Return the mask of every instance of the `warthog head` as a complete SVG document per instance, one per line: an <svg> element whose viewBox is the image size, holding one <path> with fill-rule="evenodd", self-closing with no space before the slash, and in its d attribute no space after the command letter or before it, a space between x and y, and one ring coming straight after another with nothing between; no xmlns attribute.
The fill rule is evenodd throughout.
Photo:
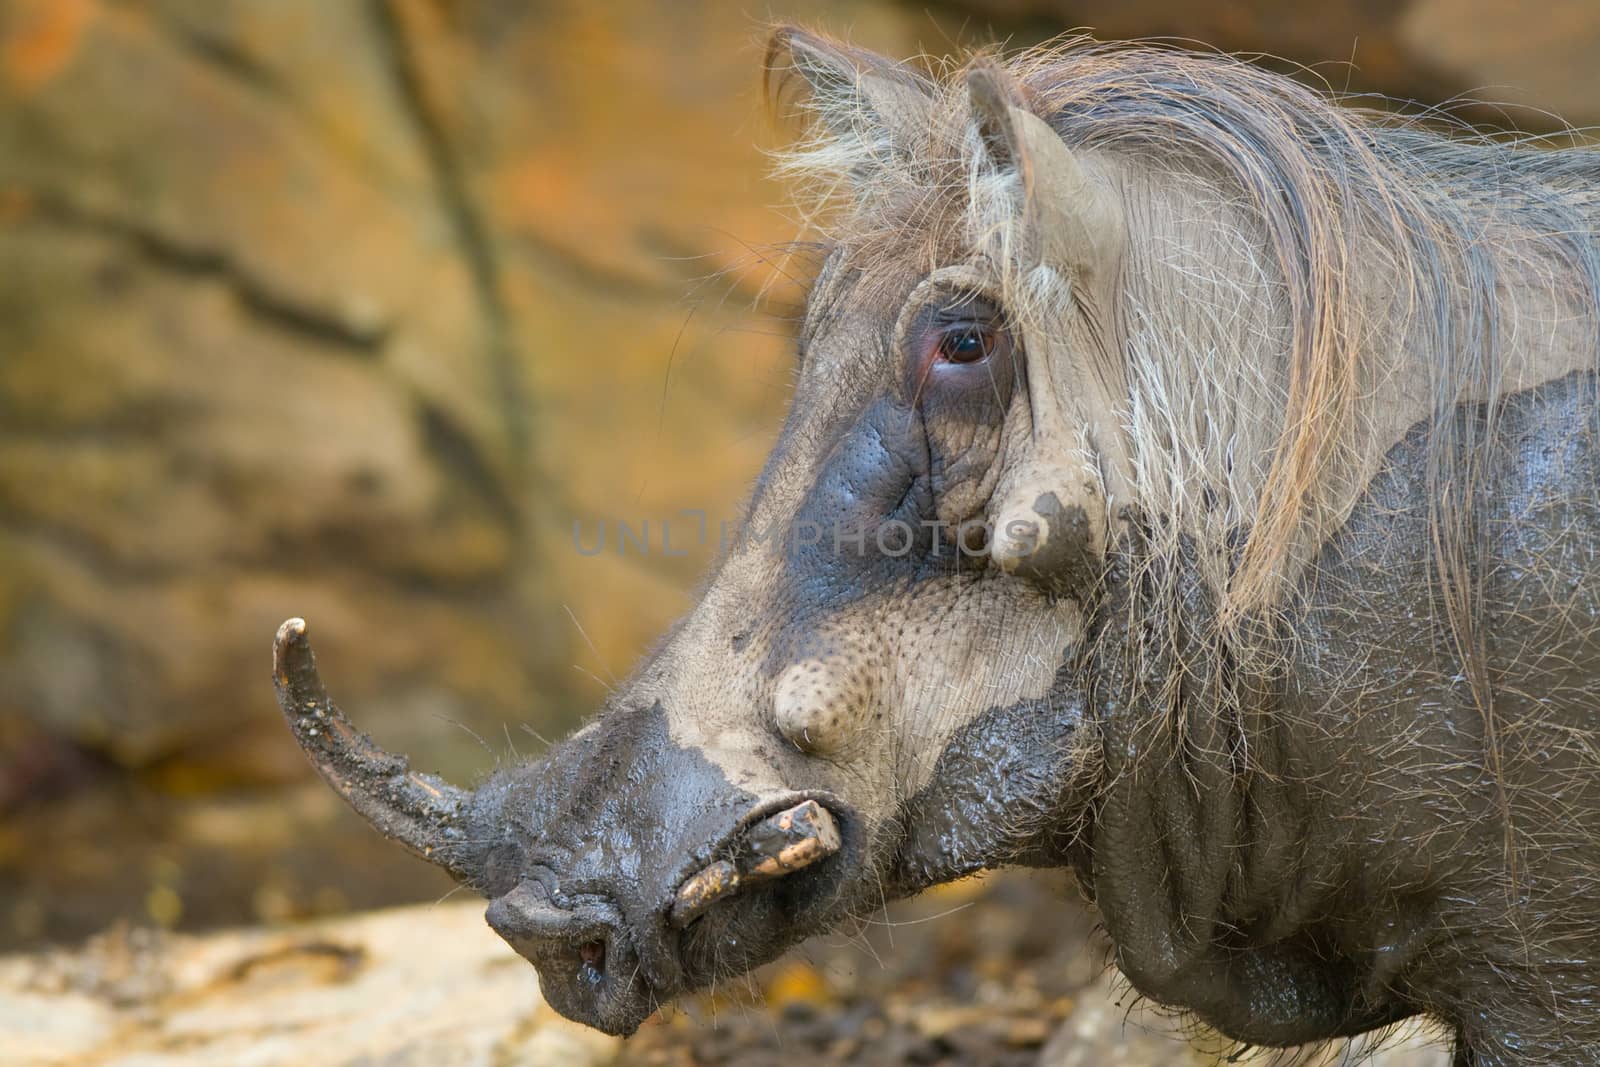
<svg viewBox="0 0 1600 1067"><path fill-rule="evenodd" d="M1072 784L1076 704L1065 665L1078 644L1105 548L1117 459L1099 445L1101 382L1054 380L1066 349L1096 361L1120 252L1121 220L1100 163L1074 158L999 67L979 62L964 81L938 86L896 65L794 31L775 38L771 68L808 89L821 134L807 150L852 155L861 180L844 210L877 215L881 223L835 245L810 293L792 412L753 495L743 534L719 562L699 602L593 721L534 765L503 770L469 793L415 772L356 733L326 698L299 619L278 633L276 677L285 714L324 776L372 823L489 897L488 923L540 971L545 996L562 1014L612 1033L628 1033L668 998L769 961L791 944L891 899L992 864L1062 862L1074 825L1059 809ZM949 147L923 159L901 189L893 177L917 141ZM1045 335L1031 327L1049 317L1061 328Z"/></svg>

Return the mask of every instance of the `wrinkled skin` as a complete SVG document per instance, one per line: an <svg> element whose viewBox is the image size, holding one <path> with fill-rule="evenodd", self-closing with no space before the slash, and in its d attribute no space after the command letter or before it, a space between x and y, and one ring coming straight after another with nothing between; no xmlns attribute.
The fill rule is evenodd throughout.
<svg viewBox="0 0 1600 1067"><path fill-rule="evenodd" d="M1233 671L1207 642L1218 607L1193 546L1157 560L1150 539L1164 517L1129 507L1105 516L1105 547L1012 567L955 543L949 530L987 514L1029 445L1031 349L981 287L940 282L947 252L933 242L885 233L836 247L812 289L792 410L752 498L745 536L719 562L700 601L592 722L537 764L505 769L468 795L356 744L316 682L301 628L280 632L278 682L291 723L325 775L382 829L443 865L489 898L488 922L539 969L544 994L562 1014L613 1033L630 1033L665 1000L772 959L793 943L896 898L973 871L1007 865L1072 866L1102 914L1122 971L1138 989L1252 1045L1286 1046L1355 1034L1425 1011L1457 1029L1461 1063L1562 1061L1539 1034L1556 1013L1600 1013L1600 782L1589 732L1600 697L1600 456L1593 370L1557 375L1504 397L1471 499L1481 535L1482 622L1502 766L1486 768L1485 718L1464 681L1452 627L1440 605L1430 514L1430 427L1424 417L1387 448L1377 473L1302 571L1293 632L1256 635L1283 647L1272 672ZM839 827L839 848L801 870L730 893L681 928L671 919L678 888L713 861L735 857L752 825L807 798L820 802ZM1086 539L1086 505L1051 498L1038 514L1075 544ZM1487 430L1481 406L1464 404L1454 418ZM969 362L957 341L977 329L982 357Z"/></svg>

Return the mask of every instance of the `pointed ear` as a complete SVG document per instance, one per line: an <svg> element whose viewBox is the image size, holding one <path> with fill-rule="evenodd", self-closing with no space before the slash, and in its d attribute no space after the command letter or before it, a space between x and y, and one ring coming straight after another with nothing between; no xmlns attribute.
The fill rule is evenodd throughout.
<svg viewBox="0 0 1600 1067"><path fill-rule="evenodd" d="M983 147L995 171L1016 173L1020 192L1016 237L1012 245L1024 269L1046 265L1080 274L1105 276L1115 265L1124 241L1123 217L1110 190L1094 180L1056 132L1024 105L1011 79L991 61L979 60L968 70L967 83L971 107Z"/></svg>
<svg viewBox="0 0 1600 1067"><path fill-rule="evenodd" d="M927 138L932 114L932 86L924 76L884 56L852 47L788 25L775 31L768 44L766 75L770 99L775 78L779 87L790 75L798 75L809 92L808 109L818 117L829 134L853 157L885 163L908 152L911 146Z"/></svg>

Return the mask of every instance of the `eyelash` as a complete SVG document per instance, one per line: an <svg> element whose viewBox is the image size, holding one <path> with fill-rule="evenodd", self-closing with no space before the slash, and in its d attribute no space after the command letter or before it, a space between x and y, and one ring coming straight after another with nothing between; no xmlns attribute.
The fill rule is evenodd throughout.
<svg viewBox="0 0 1600 1067"><path fill-rule="evenodd" d="M1001 332L994 326L982 322L968 321L954 324L941 330L935 345L935 355L946 363L965 365L982 362L995 352L1003 342ZM976 342L976 351L963 351L956 346Z"/></svg>

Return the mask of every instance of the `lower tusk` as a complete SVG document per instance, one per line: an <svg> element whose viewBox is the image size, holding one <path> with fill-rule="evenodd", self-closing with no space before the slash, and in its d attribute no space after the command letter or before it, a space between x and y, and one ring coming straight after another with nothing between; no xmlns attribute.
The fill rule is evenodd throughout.
<svg viewBox="0 0 1600 1067"><path fill-rule="evenodd" d="M809 866L836 853L840 849L841 840L837 825L829 812L814 800L807 801L770 817L753 827L745 839L750 851L750 865L743 872L747 880L762 880L784 876Z"/></svg>
<svg viewBox="0 0 1600 1067"><path fill-rule="evenodd" d="M682 928L700 916L718 901L736 892L742 880L736 867L730 861L722 860L711 864L685 881L678 891L669 913L669 921L674 927Z"/></svg>
<svg viewBox="0 0 1600 1067"><path fill-rule="evenodd" d="M686 926L719 901L737 893L743 886L790 875L836 853L842 844L839 830L832 814L812 799L758 822L745 836L736 862L718 859L682 883L669 911L669 921L676 929Z"/></svg>

